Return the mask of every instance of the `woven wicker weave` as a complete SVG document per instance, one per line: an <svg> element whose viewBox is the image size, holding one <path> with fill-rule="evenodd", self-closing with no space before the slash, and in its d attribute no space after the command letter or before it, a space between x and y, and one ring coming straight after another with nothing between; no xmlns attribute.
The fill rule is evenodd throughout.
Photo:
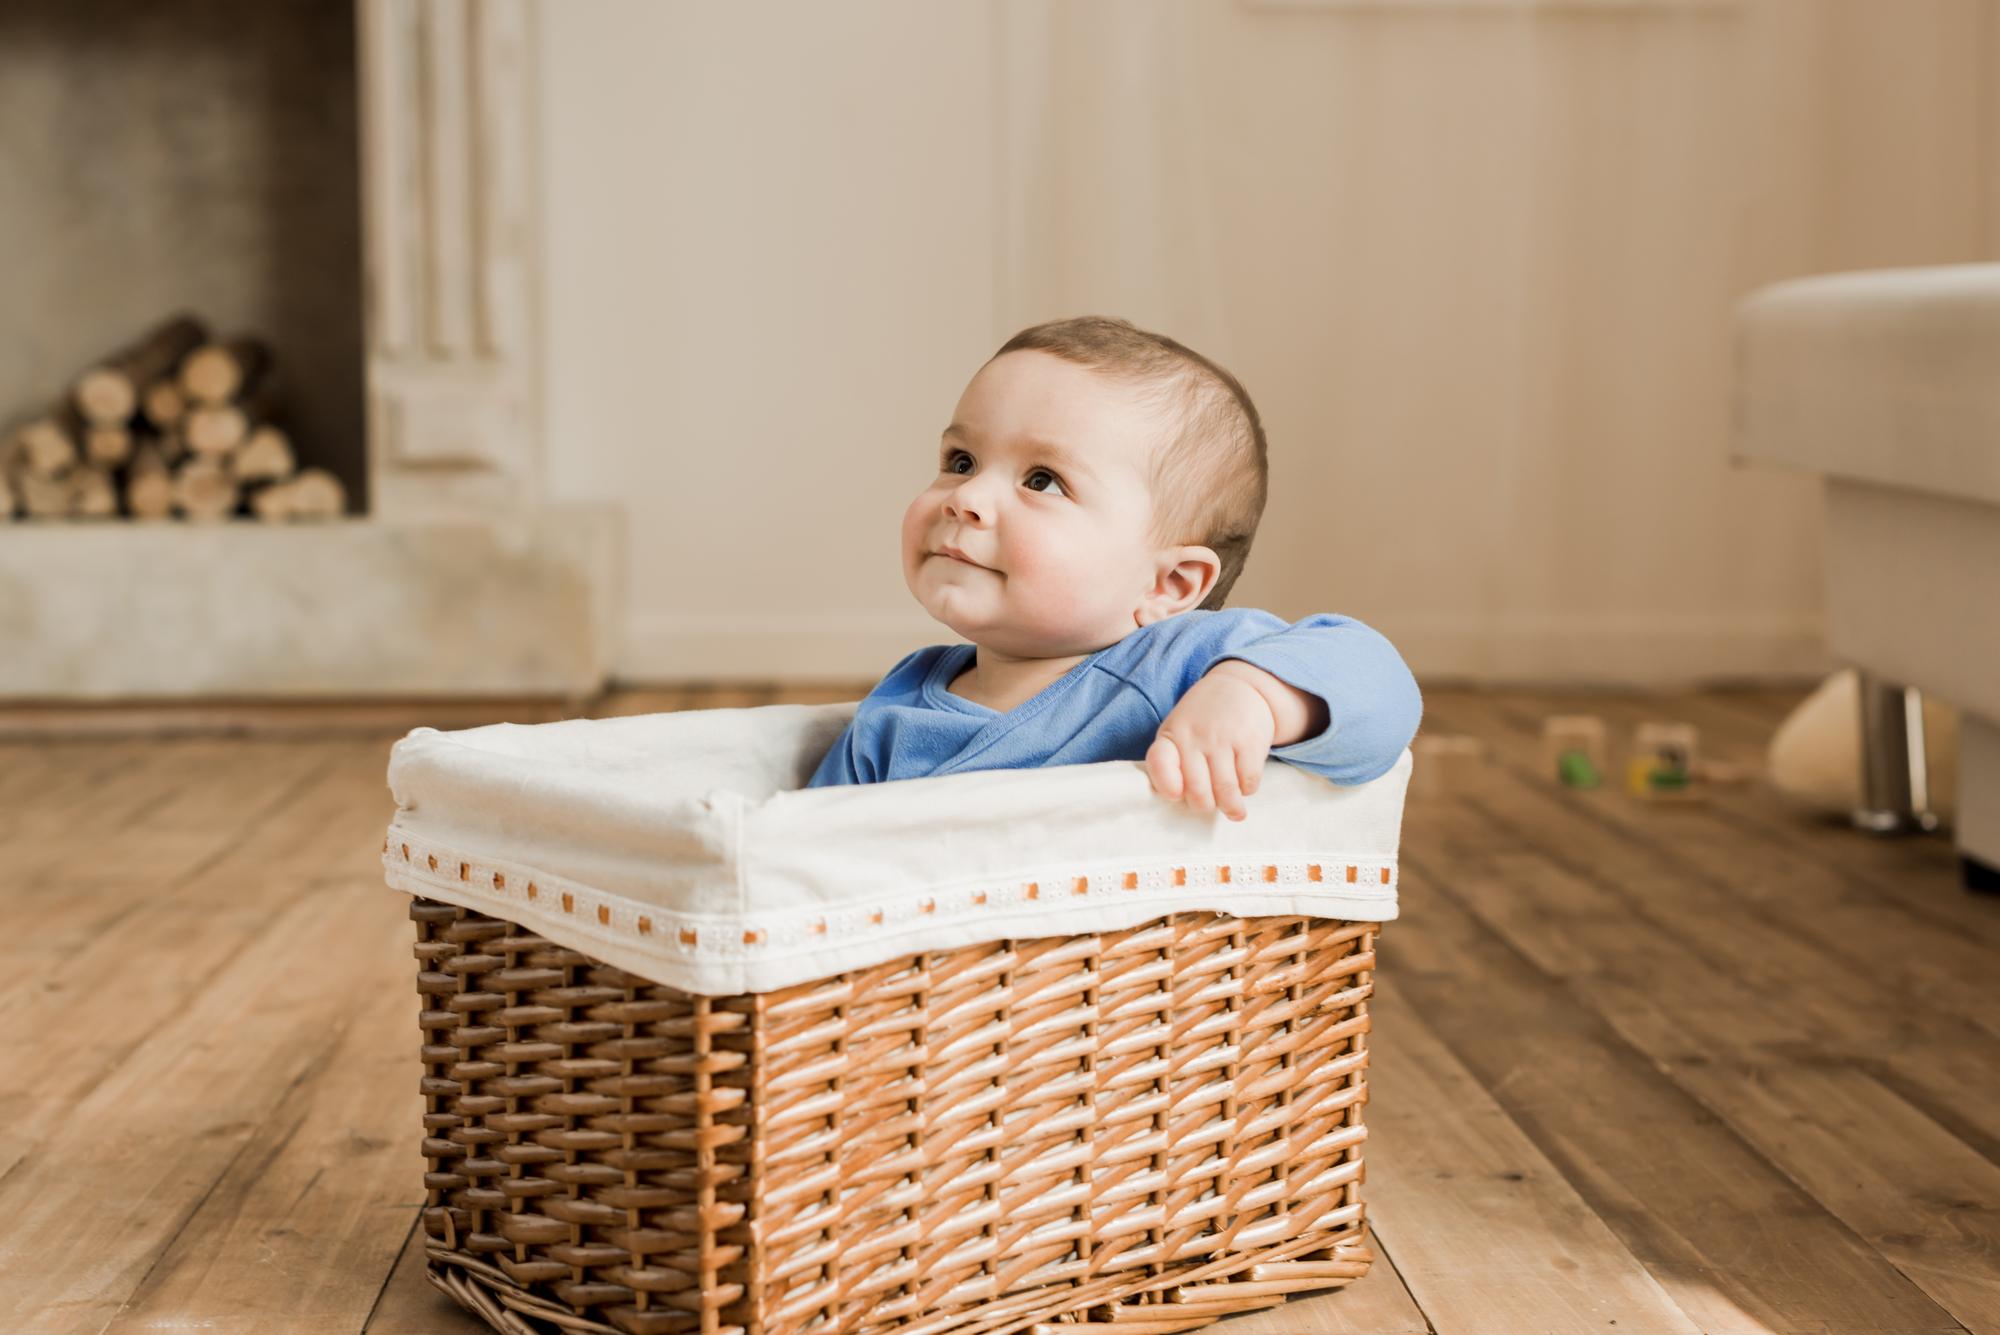
<svg viewBox="0 0 2000 1335"><path fill-rule="evenodd" d="M422 1012L430 1277L500 1331L701 1332L705 1335L993 1332L1103 1324L1140 1335L1187 1330L1366 1273L1359 1185L1375 924L1182 912L1122 932L1001 942L915 956L772 993L708 999L639 979L494 918L421 898L414 903Z"/></svg>

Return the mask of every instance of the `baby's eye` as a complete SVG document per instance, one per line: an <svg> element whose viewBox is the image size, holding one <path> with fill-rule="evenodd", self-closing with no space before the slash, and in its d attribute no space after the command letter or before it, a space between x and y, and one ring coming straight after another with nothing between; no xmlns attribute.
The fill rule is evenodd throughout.
<svg viewBox="0 0 2000 1335"><path fill-rule="evenodd" d="M1031 490L1066 496L1066 490L1056 476L1047 469L1038 468L1030 472L1024 480L1024 484Z"/></svg>
<svg viewBox="0 0 2000 1335"><path fill-rule="evenodd" d="M946 453L943 464L943 471L959 474L968 474L973 470L974 462L969 454L961 450L953 450Z"/></svg>

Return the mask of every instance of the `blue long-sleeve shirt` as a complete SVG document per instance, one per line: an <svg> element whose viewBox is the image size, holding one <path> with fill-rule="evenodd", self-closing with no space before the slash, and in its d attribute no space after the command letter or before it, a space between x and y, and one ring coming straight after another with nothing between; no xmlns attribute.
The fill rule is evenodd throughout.
<svg viewBox="0 0 2000 1335"><path fill-rule="evenodd" d="M1272 750L1272 756L1341 784L1363 783L1389 770L1417 732L1422 700L1413 676L1387 638L1353 618L1323 613L1289 624L1265 610L1229 609L1187 612L1141 628L1086 658L1039 693L1004 713L950 693L945 687L973 662L975 645L930 646L906 657L861 701L854 718L822 761L807 787L906 779L979 770L1143 759L1160 725L1184 693L1216 663L1233 657L1252 664L1326 702L1329 723L1322 733Z"/></svg>

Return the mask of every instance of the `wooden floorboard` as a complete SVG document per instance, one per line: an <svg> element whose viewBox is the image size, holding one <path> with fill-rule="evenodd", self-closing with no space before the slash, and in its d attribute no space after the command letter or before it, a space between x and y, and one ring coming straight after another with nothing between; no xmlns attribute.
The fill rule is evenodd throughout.
<svg viewBox="0 0 2000 1335"><path fill-rule="evenodd" d="M189 1312L214 1313L245 1330L352 1332L362 1328L422 1203L421 1183L411 1173L407 1128L422 1110L407 1081L416 998L385 986L353 998L346 1016L333 1025L310 1066L291 1084L178 1230L107 1329L133 1333L170 1327ZM328 885L324 892L351 901L343 910L380 924L363 939L403 941L409 934L403 908L367 882Z"/></svg>
<svg viewBox="0 0 2000 1335"><path fill-rule="evenodd" d="M1432 878L1406 865L1402 888L1410 916L1393 944L1386 929L1378 985L1386 995L1398 988L1589 1206L1703 1330L1869 1332L1957 1330L1919 1290L1629 1043L1584 998L1543 972L1469 913ZM1382 1061L1394 1061L1394 1049L1383 1046Z"/></svg>
<svg viewBox="0 0 2000 1335"><path fill-rule="evenodd" d="M1985 911L1981 901L1944 891L1958 882L1957 859L1948 839L1886 839L1858 832L1839 816L1812 817L1764 783L1751 782L1718 789L1703 813L1754 840L1809 860L1845 885L1900 904L1903 911L1994 945L2000 945L2000 920ZM1675 693L1647 696L1602 692L1592 695L1509 692L1503 701L1471 697L1494 711L1520 739L1538 735L1543 717L1556 713L1593 712L1605 718L1620 743L1645 719L1668 719L1696 723L1704 748L1751 770L1762 770L1765 748L1784 711L1748 692ZM1514 748L1514 763L1527 762L1527 752ZM1442 701L1448 712L1456 705L1453 696Z"/></svg>
<svg viewBox="0 0 2000 1335"><path fill-rule="evenodd" d="M1692 1335L1698 1328L1452 1051L1419 1017L1405 989L1384 985L1372 1006L1371 1051L1383 1056L1370 1075L1369 1199L1377 1234L1394 1256L1393 1264L1424 1314L1441 1330L1533 1330L1557 1333L1602 1331L1614 1324L1623 1332Z"/></svg>
<svg viewBox="0 0 2000 1335"><path fill-rule="evenodd" d="M1449 703L1437 712L1493 742L1506 782L1490 785L1489 803L1508 824L1526 819L1542 830L1559 832L1564 847L1598 852L1602 871L1615 875L1668 874L1679 888L1675 901L1686 908L1730 912L1747 923L1804 942L1912 998L2000 1034L2000 1018L1985 980L1995 956L1988 943L1926 915L1914 914L1901 898L1883 896L1876 881L1801 855L1778 840L1752 835L1708 809L1741 799L1723 790L1694 805L1648 803L1611 788L1573 794L1534 781L1540 738L1508 727L1516 715L1485 702ZM1930 884L1935 896L1983 917L1987 906L1958 895L1954 886L1942 878Z"/></svg>
<svg viewBox="0 0 2000 1335"><path fill-rule="evenodd" d="M1768 844L1704 813L1731 798L1719 793L1695 811L1657 809L1614 792L1572 793L1538 781L1524 761L1508 761L1502 748L1499 762L1458 798L1454 808L1485 819L1474 842L1485 848L1510 835L1622 900L1621 915L1687 944L1714 974L1742 990L1738 1015L1754 1001L1761 1011L1810 1028L1793 1041L1797 1053L1859 1063L1989 1157L2000 1154L2000 1080L1995 1079L1995 1005L1981 999L1976 984L1991 975L1992 953L1964 950L1962 939L1830 873L1815 876L1792 868L1774 878L1733 876L1728 867L1733 847L1753 866ZM1938 899L1958 899L1960 912L1991 917L1998 907L1992 899L1965 895L1953 881L1933 885ZM1425 815L1423 804L1411 804L1416 825L1406 827L1405 853L1421 860L1436 842L1406 838ZM1957 980L1931 956L1941 951L1973 975ZM1828 928L1835 920L1852 924L1852 936ZM1892 841L1915 853L1921 842Z"/></svg>
<svg viewBox="0 0 2000 1335"><path fill-rule="evenodd" d="M2000 902L1963 893L1945 839L1875 839L1799 812L1754 779L1682 808L1557 787L1538 774L1540 721L1552 712L1598 713L1621 743L1646 718L1696 722L1706 753L1752 769L1799 691L1744 690L1670 693L1432 691L1425 729L1480 737L1489 758L1405 813L1402 917L1383 928L1373 1021L1367 1188L1377 1265L1361 1282L1221 1323L1236 1335L1479 1335L1492 1331L2000 1332ZM88 712L0 717L0 968L0 1290L0 1330L370 1332L385 1335L482 1330L423 1278L415 1006L405 902L379 883L388 745L427 713L408 702L355 709ZM718 684L432 712L436 726L470 726L506 709L517 720L852 699L859 689Z"/></svg>

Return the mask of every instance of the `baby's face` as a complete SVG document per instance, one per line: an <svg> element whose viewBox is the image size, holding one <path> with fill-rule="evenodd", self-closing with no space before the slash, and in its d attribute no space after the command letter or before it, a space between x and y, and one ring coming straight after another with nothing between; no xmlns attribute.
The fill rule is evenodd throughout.
<svg viewBox="0 0 2000 1335"><path fill-rule="evenodd" d="M933 617L973 643L1018 657L1058 657L1095 652L1134 630L1136 612L1156 579L1158 551L1150 534L1153 512L1148 476L1151 453L1167 429L1157 409L1143 402L1141 390L1041 351L1014 351L985 365L965 390L941 442L938 475L906 511L902 530L904 570L910 590Z"/></svg>

